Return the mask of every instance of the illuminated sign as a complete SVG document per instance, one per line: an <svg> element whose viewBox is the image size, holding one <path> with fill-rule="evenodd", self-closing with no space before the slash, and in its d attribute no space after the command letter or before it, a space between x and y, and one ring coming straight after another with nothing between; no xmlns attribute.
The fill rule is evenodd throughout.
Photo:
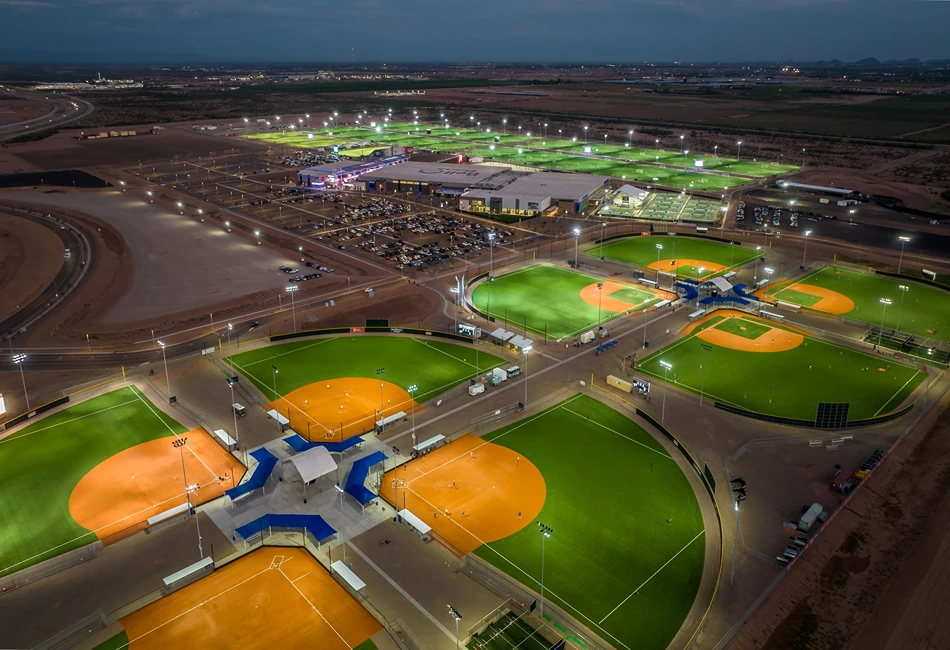
<svg viewBox="0 0 950 650"><path fill-rule="evenodd" d="M694 162L694 166L698 168L703 168L704 166L704 161L702 160L695 160Z"/></svg>

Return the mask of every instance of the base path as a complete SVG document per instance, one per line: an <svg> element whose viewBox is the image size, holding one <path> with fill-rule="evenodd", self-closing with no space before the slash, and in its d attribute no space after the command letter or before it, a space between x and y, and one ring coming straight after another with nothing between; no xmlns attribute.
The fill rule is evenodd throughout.
<svg viewBox="0 0 950 650"><path fill-rule="evenodd" d="M413 400L405 389L391 382L368 378L336 378L310 384L295 390L279 398L278 403L270 402L268 408L275 408L290 420L290 428L312 442L340 441L373 429L377 420L381 419L379 414L381 407L384 417L403 411L408 413L413 406ZM417 403L414 408L420 409Z"/></svg>
<svg viewBox="0 0 950 650"><path fill-rule="evenodd" d="M543 476L534 464L510 449L484 441L471 434L467 434L448 445L386 473L379 493L391 503L396 503L397 495L399 509L406 508L433 528L434 532L459 554L467 554L482 545L512 535L534 521L544 504L546 488Z"/></svg>
<svg viewBox="0 0 950 650"><path fill-rule="evenodd" d="M661 260L658 262L653 262L648 265L648 268L665 272L678 273L681 268L702 269L708 272L706 275L718 273L727 269L725 265L702 260L683 258L679 258L675 260Z"/></svg>
<svg viewBox="0 0 950 650"><path fill-rule="evenodd" d="M666 299L672 300L677 297L664 291L653 290L646 287L610 281L602 281L603 289L598 289L598 283L591 284L583 288L580 292L581 299L590 306L601 309L606 312L614 312L618 313L642 310L657 300ZM623 292L619 296L617 292Z"/></svg>
<svg viewBox="0 0 950 650"><path fill-rule="evenodd" d="M244 472L244 466L216 442L201 428L182 435L188 441L183 450L186 477L182 477L182 453L171 444L178 438L169 436L136 445L99 463L78 482L70 495L68 512L78 524L94 532L100 540L142 525L149 518L185 503L184 483L200 486L191 496L192 505L199 505L222 496L225 490L237 484Z"/></svg>
<svg viewBox="0 0 950 650"><path fill-rule="evenodd" d="M793 349L804 343L804 337L799 333L773 327L768 327L765 331L755 338L750 338L721 329L724 324L732 322L727 320L705 328L696 334L697 338L721 347L734 350L750 352L780 352ZM751 327L762 328L761 321L749 321ZM739 324L740 331L745 331L745 327Z"/></svg>
<svg viewBox="0 0 950 650"><path fill-rule="evenodd" d="M351 650L381 629L379 623L335 581L325 568L304 549L265 547L229 564L210 575L120 620L130 641L129 650L166 650L170 648L193 648L199 638L205 648L240 648L244 650L269 650L275 648L319 648L323 650Z"/></svg>

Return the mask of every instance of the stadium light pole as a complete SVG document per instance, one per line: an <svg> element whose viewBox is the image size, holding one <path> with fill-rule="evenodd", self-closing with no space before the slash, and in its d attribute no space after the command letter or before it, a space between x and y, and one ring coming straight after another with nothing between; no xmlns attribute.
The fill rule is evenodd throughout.
<svg viewBox="0 0 950 650"><path fill-rule="evenodd" d="M900 330L900 323L901 319L902 307L904 299L904 296L909 289L909 286L905 285L899 285L899 289L901 292L901 299L899 304L899 308L897 320L896 331L899 332Z"/></svg>
<svg viewBox="0 0 950 650"><path fill-rule="evenodd" d="M408 387L407 391L410 395L411 408L412 426L412 432L411 434L413 446L415 446L416 442L416 438L414 418L414 393L417 389L417 385L413 384Z"/></svg>
<svg viewBox="0 0 950 650"><path fill-rule="evenodd" d="M681 143L681 151L685 157L685 135L680 135Z"/></svg>
<svg viewBox="0 0 950 650"><path fill-rule="evenodd" d="M581 232L580 228L574 228L573 231L575 235L575 253L574 268L577 269L578 265L578 247L579 239Z"/></svg>
<svg viewBox="0 0 950 650"><path fill-rule="evenodd" d="M489 319L491 318L490 313L491 309L490 305L491 297L491 286L493 270L493 242L495 238L495 233L489 233L488 236L490 247L490 268L488 278L488 287L487 310L487 314Z"/></svg>
<svg viewBox="0 0 950 650"><path fill-rule="evenodd" d="M756 281L757 279L757 272L760 258L758 255L756 258L756 263L753 280ZM761 246L760 245L755 247L757 252L761 250Z"/></svg>
<svg viewBox="0 0 950 650"><path fill-rule="evenodd" d="M655 139L655 141L656 147L655 147L657 152L658 152L659 146L659 139Z"/></svg>
<svg viewBox="0 0 950 650"><path fill-rule="evenodd" d="M602 230L600 252L600 260L604 262L603 247L607 225L606 221L600 225L602 225Z"/></svg>
<svg viewBox="0 0 950 650"><path fill-rule="evenodd" d="M883 330L886 313L886 309L888 305L892 304L891 299L885 298L881 298L880 301L883 305L882 319L881 323L881 327L879 331L879 337L877 347L880 348L881 344Z"/></svg>
<svg viewBox="0 0 950 650"><path fill-rule="evenodd" d="M292 310L293 330L296 334L297 330L295 314L295 304L294 297L295 293L300 289L296 286L291 286L284 289L291 295L292 305Z"/></svg>
<svg viewBox="0 0 950 650"><path fill-rule="evenodd" d="M804 269L806 264L807 248L808 238L812 231L807 229L804 233L805 243L803 257L802 264L801 268Z"/></svg>
<svg viewBox="0 0 950 650"><path fill-rule="evenodd" d="M274 365L272 365L273 390L275 397L275 408L276 406L276 402L279 396L277 389L276 379L278 372L278 368ZM279 410L278 413L279 415Z"/></svg>
<svg viewBox="0 0 950 650"><path fill-rule="evenodd" d="M601 320L601 314L602 296L604 284L603 282L597 282L598 296L598 326L600 326Z"/></svg>
<svg viewBox="0 0 950 650"><path fill-rule="evenodd" d="M628 144L632 145L632 138L634 134L634 129L633 131L632 129L628 131Z"/></svg>
<svg viewBox="0 0 950 650"><path fill-rule="evenodd" d="M657 287L659 287L660 258L661 252L663 248L663 244L656 244L657 254L657 264L656 277Z"/></svg>
<svg viewBox="0 0 950 650"><path fill-rule="evenodd" d="M161 349L162 353L166 379L167 399L171 402L170 379L167 364L166 352L165 351L166 346L163 342L159 340L158 343Z"/></svg>
<svg viewBox="0 0 950 650"><path fill-rule="evenodd" d="M664 390L662 406L661 413L661 424L663 424L665 420L665 407L667 391L668 390L667 383L667 373L673 366L669 363L661 360L660 363L664 370Z"/></svg>
<svg viewBox="0 0 950 650"><path fill-rule="evenodd" d="M714 156L717 157L718 157L718 145L714 145Z"/></svg>
<svg viewBox="0 0 950 650"><path fill-rule="evenodd" d="M705 343L701 343L701 348L703 351L702 374L701 387L701 391L700 408L702 408L704 396L704 385L706 365L706 357L708 352L712 349L711 346Z"/></svg>
<svg viewBox="0 0 950 650"><path fill-rule="evenodd" d="M228 378L228 384L230 389L231 399L231 407L234 425L235 443L240 450L240 445L238 429L237 413L234 407L235 402L234 395L234 386L233 365L232 368L232 376ZM245 447L244 457L245 455L245 467L247 467L247 451Z"/></svg>
<svg viewBox="0 0 950 650"><path fill-rule="evenodd" d="M27 358L27 354L15 354L12 358L13 361L19 368L23 385L25 401L27 408L27 412L31 411L28 395L24 372L23 368L23 364Z"/></svg>
<svg viewBox="0 0 950 650"><path fill-rule="evenodd" d="M540 607L540 614L543 619L544 595L544 574L545 552L545 540L553 534L553 529L539 521L537 522L542 538L542 553L541 576Z"/></svg>
<svg viewBox="0 0 950 650"><path fill-rule="evenodd" d="M905 245L912 240L909 236L898 236L901 243L901 251L899 259L898 274L900 274L902 265L902 259Z"/></svg>
<svg viewBox="0 0 950 650"><path fill-rule="evenodd" d="M503 126L503 134L507 135L506 134L506 132L507 118L505 118L502 120Z"/></svg>
<svg viewBox="0 0 950 650"><path fill-rule="evenodd" d="M765 295L767 301L768 299L768 291L771 277L774 272L774 269L767 267L763 269L767 276L767 280L765 290Z"/></svg>
<svg viewBox="0 0 950 650"><path fill-rule="evenodd" d="M739 161L741 154L741 149L742 141L737 141L737 162Z"/></svg>
<svg viewBox="0 0 950 650"><path fill-rule="evenodd" d="M184 460L183 449L187 444L187 437L177 437L172 443L173 447L179 450L181 460L183 475L183 482L185 490L186 502L189 515L194 514L198 533L198 540L199 554L203 560L203 552L201 535L200 530L200 525L198 522L197 512L193 512L189 494L198 489L198 485L190 486L187 481L186 468Z"/></svg>
<svg viewBox="0 0 950 650"><path fill-rule="evenodd" d="M525 393L524 404L527 405L528 401L528 366L529 352L534 348L530 345L524 348L525 358Z"/></svg>
<svg viewBox="0 0 950 650"><path fill-rule="evenodd" d="M583 127L585 139L585 145L587 142L587 138L588 126L585 126Z"/></svg>
<svg viewBox="0 0 950 650"><path fill-rule="evenodd" d="M449 603L448 608L451 616L455 619L456 629L456 650L459 650L459 622L462 618L461 614Z"/></svg>

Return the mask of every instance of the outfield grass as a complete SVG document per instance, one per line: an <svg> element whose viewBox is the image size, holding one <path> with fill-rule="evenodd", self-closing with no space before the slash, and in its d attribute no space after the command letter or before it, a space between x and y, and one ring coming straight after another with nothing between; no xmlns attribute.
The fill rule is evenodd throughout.
<svg viewBox="0 0 950 650"><path fill-rule="evenodd" d="M185 433L186 429L148 402L137 389L131 387L117 390L75 405L35 422L0 441L0 483L0 575L8 574L95 541L97 535L74 521L69 512L69 498L75 486L94 467L110 457L138 444L177 433Z"/></svg>
<svg viewBox="0 0 950 650"><path fill-rule="evenodd" d="M707 398L763 414L814 421L819 402L850 402L849 419L856 420L874 417L897 409L926 377L925 373L910 366L885 358L806 336L802 345L786 351L772 352L751 352L734 350L707 343L695 336L701 329L713 327L726 331L736 323L725 324L726 318L721 316L712 319L684 338L644 358L638 365L638 371L659 379L664 379L663 361L673 365L667 376L669 383L699 394L702 390ZM742 319L750 324L783 329L780 325L743 315ZM706 353L702 348L703 344L713 348Z"/></svg>
<svg viewBox="0 0 950 650"><path fill-rule="evenodd" d="M578 395L523 421L486 435L483 439L509 448L529 459L543 473L547 497L538 519L555 531L545 542L545 596L617 647L629 650L664 650L681 626L694 602L702 576L705 550L704 524L696 496L679 466L660 443L629 418L586 395ZM539 590L542 538L533 524L513 535L478 548L476 554L526 585Z"/></svg>
<svg viewBox="0 0 950 650"><path fill-rule="evenodd" d="M550 650L550 645L545 638L519 617L509 613L498 621L488 626L482 633L477 635L468 648L475 650L511 650L515 647L519 650Z"/></svg>
<svg viewBox="0 0 950 650"><path fill-rule="evenodd" d="M693 237L667 236L637 236L608 242L603 245L603 254L600 246L595 244L587 247L586 254L609 259L648 268L659 259L661 263L687 259L714 263L730 268L740 266L756 259L762 255L752 248L739 245L731 245L708 239ZM683 266L678 269L678 274L695 278L699 277L698 268L694 266ZM710 273L706 271L702 277L709 277ZM658 244L664 248L657 249Z"/></svg>
<svg viewBox="0 0 950 650"><path fill-rule="evenodd" d="M883 323L885 328L894 330L898 328L902 331L922 338L950 342L950 292L938 288L908 281L870 273L865 273L832 267L824 267L791 284L811 285L833 290L850 298L854 304L854 309L844 314L846 317L878 327ZM794 302L791 291L786 288L769 296ZM885 315L881 297L891 300ZM900 285L909 287L906 292L901 292Z"/></svg>
<svg viewBox="0 0 950 650"><path fill-rule="evenodd" d="M315 382L338 378L379 378L406 389L413 385L419 387L412 395L420 403L476 375L476 370L483 371L503 364L504 360L473 348L436 340L359 334L358 335L302 340L270 346L232 355L234 365L258 387L265 396L274 399L273 365L277 367L277 392L282 395ZM376 373L382 367L384 372Z"/></svg>
<svg viewBox="0 0 950 650"><path fill-rule="evenodd" d="M620 313L606 309L598 310L597 304L590 305L581 298L581 291L586 287L601 282L602 278L546 264L539 264L495 278L492 282L484 282L475 287L472 293L472 299L476 308L491 315L498 321L507 321L509 329L526 329L543 335L546 331L548 338L567 338L598 325L598 317L602 323L608 321ZM661 300L655 296L646 302L639 303L634 311L642 309ZM646 296L653 296L642 287L632 287Z"/></svg>

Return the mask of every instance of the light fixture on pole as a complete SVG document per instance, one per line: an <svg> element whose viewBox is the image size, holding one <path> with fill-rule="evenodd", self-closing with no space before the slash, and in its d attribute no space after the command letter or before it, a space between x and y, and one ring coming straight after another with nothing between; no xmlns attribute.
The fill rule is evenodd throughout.
<svg viewBox="0 0 950 650"><path fill-rule="evenodd" d="M279 394L277 390L276 378L278 373L278 368L274 365L272 365L272 369L273 389L275 404L275 410L278 405ZM279 426L279 420L278 422L278 428ZM279 416L279 409L278 414Z"/></svg>
<svg viewBox="0 0 950 650"><path fill-rule="evenodd" d="M488 276L488 288L487 309L487 313L490 319L491 309L491 287L493 268L493 242L496 236L494 232L488 234L488 236L490 247L490 268Z"/></svg>
<svg viewBox="0 0 950 650"><path fill-rule="evenodd" d="M905 293L909 290L909 286L905 285L899 285L899 289L901 292L901 299L899 304L899 308L896 327L896 331L899 332L900 330L900 325L902 309L903 302Z"/></svg>
<svg viewBox="0 0 950 650"><path fill-rule="evenodd" d="M804 269L806 264L807 248L808 238L812 232L809 230L804 231L805 243L802 263L801 268Z"/></svg>
<svg viewBox="0 0 950 650"><path fill-rule="evenodd" d="M583 127L585 139L585 143L587 143L587 138L588 126L585 126Z"/></svg>
<svg viewBox="0 0 950 650"><path fill-rule="evenodd" d="M27 358L27 354L15 354L12 358L13 361L19 368L23 385L25 401L28 413L31 410L29 401L27 387L25 381L25 377L23 368L23 364Z"/></svg>
<svg viewBox="0 0 950 650"><path fill-rule="evenodd" d="M165 350L166 346L163 342L159 340L158 343L161 349L163 358L163 363L165 372L166 380L167 398L171 404L172 398L170 388L170 379L167 364L167 359Z"/></svg>
<svg viewBox="0 0 950 650"><path fill-rule="evenodd" d="M598 282L596 286L598 291L598 318L597 323L600 327L601 319L601 315L602 295L604 286L604 282Z"/></svg>
<svg viewBox="0 0 950 650"><path fill-rule="evenodd" d="M901 243L901 250L898 269L898 275L901 272L902 260L905 245L912 240L909 236L898 236Z"/></svg>
<svg viewBox="0 0 950 650"><path fill-rule="evenodd" d="M553 529L537 520L537 524L542 537L542 556L541 573L540 610L540 614L543 619L544 595L544 574L545 552L545 542L553 533Z"/></svg>
<svg viewBox="0 0 950 650"><path fill-rule="evenodd" d="M703 351L702 372L701 386L701 390L700 409L703 405L704 393L704 387L706 364L706 353L712 350L711 346L705 343L701 343L700 346Z"/></svg>
<svg viewBox="0 0 950 650"><path fill-rule="evenodd" d="M737 163L739 159L741 154L741 149L742 141L738 141L737 144Z"/></svg>
<svg viewBox="0 0 950 650"><path fill-rule="evenodd" d="M524 404L527 405L528 401L528 363L529 353L533 348L530 344L523 349L525 356L525 391Z"/></svg>
<svg viewBox="0 0 950 650"><path fill-rule="evenodd" d="M604 262L603 247L607 224L605 221L602 225L602 231L600 245L601 243L600 250L600 260Z"/></svg>
<svg viewBox="0 0 950 650"><path fill-rule="evenodd" d="M285 289L291 295L292 305L292 309L293 331L297 332L296 320L295 315L295 302L294 297L295 293L300 289L296 286L290 286Z"/></svg>
<svg viewBox="0 0 950 650"><path fill-rule="evenodd" d="M664 369L664 390L662 406L661 413L661 424L663 424L665 420L665 408L667 389L667 378L668 372L673 366L669 363L661 360L660 364Z"/></svg>
<svg viewBox="0 0 950 650"><path fill-rule="evenodd" d="M459 622L462 618L461 614L450 604L448 607L451 616L455 619L456 627L456 650L459 650Z"/></svg>
<svg viewBox="0 0 950 650"><path fill-rule="evenodd" d="M199 554L203 560L203 555L202 540L200 530L200 524L198 521L197 512L193 511L190 499L190 495L200 487L196 484L190 486L187 481L186 471L183 452L183 448L187 445L187 437L177 437L172 443L173 447L179 450L182 466L187 509L189 516L194 515L195 517L198 536L198 542Z"/></svg>
<svg viewBox="0 0 950 650"><path fill-rule="evenodd" d="M880 301L883 305L882 319L881 323L881 327L879 331L879 337L877 347L880 348L882 336L883 332L887 306L888 306L892 303L891 299L885 298L881 298Z"/></svg>
<svg viewBox="0 0 950 650"><path fill-rule="evenodd" d="M578 248L579 238L581 234L581 230L578 228L574 228L573 232L575 236L575 252L574 269L578 268Z"/></svg>
<svg viewBox="0 0 950 650"><path fill-rule="evenodd" d="M682 150L684 156L686 155L685 148L685 135L680 135L681 143L681 152Z"/></svg>
<svg viewBox="0 0 950 650"><path fill-rule="evenodd" d="M771 277L774 272L774 269L766 267L764 271L767 276L765 291L765 295L767 301L768 299L768 291Z"/></svg>
<svg viewBox="0 0 950 650"><path fill-rule="evenodd" d="M657 285L659 288L660 257L663 247L663 245L659 243L655 245L657 250L657 262L656 279Z"/></svg>

